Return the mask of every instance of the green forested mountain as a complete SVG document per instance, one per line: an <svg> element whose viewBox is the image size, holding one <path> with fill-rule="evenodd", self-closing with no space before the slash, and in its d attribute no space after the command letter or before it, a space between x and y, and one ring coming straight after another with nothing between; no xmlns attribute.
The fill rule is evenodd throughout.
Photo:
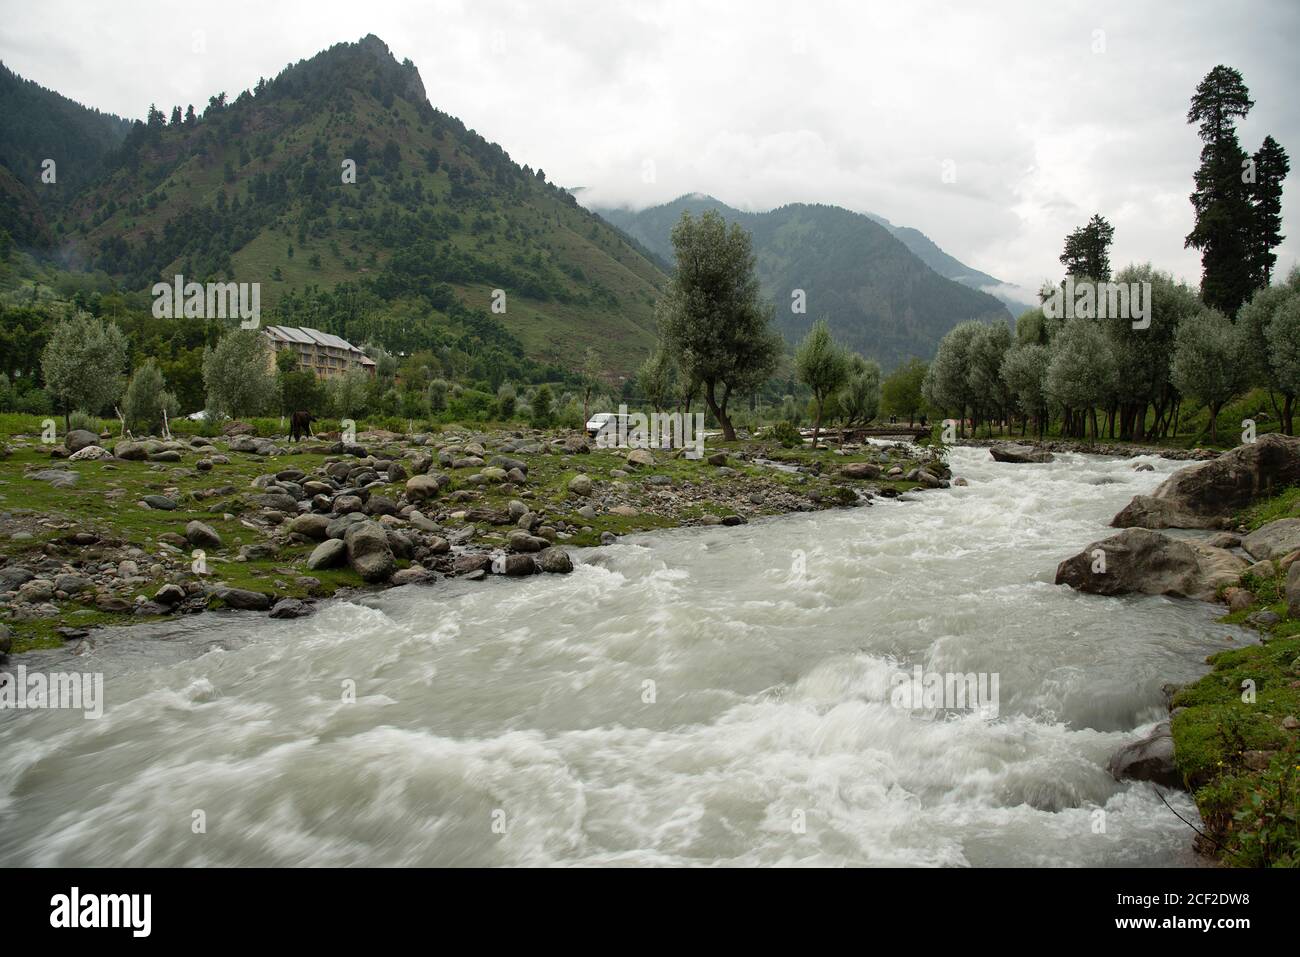
<svg viewBox="0 0 1300 957"><path fill-rule="evenodd" d="M130 127L130 121L88 108L34 82L22 79L0 62L0 222L16 243L46 246L54 241L46 220L81 189L103 173L107 157L122 143ZM52 160L53 167L43 165Z"/></svg>
<svg viewBox="0 0 1300 957"><path fill-rule="evenodd" d="M577 205L571 195L429 103L415 65L397 61L382 41L371 35L356 43L340 44L232 97L216 92L198 115L188 104L150 108L146 122L135 122L117 150L104 157L102 173L54 214L60 260L66 269L101 271L139 292L180 272L187 280L261 282L263 321L308 325L400 352L445 347L450 340L464 353L577 368L590 346L608 373L628 373L648 354L655 341L653 303L666 276L615 229ZM40 130L21 156L45 149ZM494 290L504 291L504 312L493 309Z"/></svg>
<svg viewBox="0 0 1300 957"><path fill-rule="evenodd" d="M744 213L709 197L696 194L638 212L622 209L598 209L599 214L640 242L660 258L672 260L671 229L685 210L695 215L711 209L752 232L758 272L765 294L775 302L777 323L788 342L801 340L816 319L826 318L837 341L892 368L912 356L930 358L943 335L963 320L1009 321L1011 315L998 299L940 275L875 219L834 206L794 204L764 213ZM806 293L806 314L792 311L794 290Z"/></svg>

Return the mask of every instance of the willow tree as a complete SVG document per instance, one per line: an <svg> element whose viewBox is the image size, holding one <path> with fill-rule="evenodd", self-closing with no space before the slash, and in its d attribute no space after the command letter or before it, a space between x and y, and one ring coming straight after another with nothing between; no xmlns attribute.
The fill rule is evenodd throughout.
<svg viewBox="0 0 1300 957"><path fill-rule="evenodd" d="M95 417L122 394L124 369L127 362L127 339L116 324L82 313L62 320L53 327L41 357L41 368L46 388L62 405L67 426L70 412L79 410Z"/></svg>
<svg viewBox="0 0 1300 957"><path fill-rule="evenodd" d="M771 326L772 308L761 301L750 235L734 223L729 227L716 211L707 211L697 220L685 211L671 233L677 268L667 291L659 303L659 324L665 341L687 381L699 380L707 405L722 428L726 441L735 441L735 429L727 411L732 396L753 393L775 370L782 351L781 339Z"/></svg>
<svg viewBox="0 0 1300 957"><path fill-rule="evenodd" d="M1182 393L1199 399L1208 409L1211 441L1217 442L1217 420L1220 409L1240 393L1248 381L1249 364L1246 360L1244 328L1229 321L1219 310L1205 310L1197 315L1185 318L1179 325L1175 337L1175 349L1171 362L1171 377L1174 384Z"/></svg>
<svg viewBox="0 0 1300 957"><path fill-rule="evenodd" d="M814 428L812 440L815 450L819 437L821 423L827 400L845 384L849 373L849 362L847 354L833 340L825 320L818 320L814 325L796 351L795 366L799 378L811 391L815 405Z"/></svg>

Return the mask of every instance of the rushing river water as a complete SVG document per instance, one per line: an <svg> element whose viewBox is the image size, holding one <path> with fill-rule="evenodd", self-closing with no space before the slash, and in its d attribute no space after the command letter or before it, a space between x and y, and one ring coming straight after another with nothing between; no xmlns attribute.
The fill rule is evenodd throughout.
<svg viewBox="0 0 1300 957"><path fill-rule="evenodd" d="M287 622L228 612L100 635L89 653L43 652L13 660L30 668L104 672L106 708L99 721L68 711L0 711L0 865L43 865L1150 865L1195 863L1189 831L1145 784L1115 783L1105 771L1106 758L1136 730L1163 717L1161 684L1199 676L1206 654L1250 639L1214 622L1211 607L1179 600L1085 596L1051 584L1057 562L1107 533L1106 522L1134 494L1150 490L1178 464L1153 458L1154 472L1133 472L1130 461L1064 454L1052 465L1000 465L979 449L955 449L952 468L971 485L862 508L778 517L744 526L655 532L584 552L573 575L404 587ZM891 705L889 675L921 665L926 671L997 674L999 715L910 711ZM1184 794L1167 797L1191 821L1197 812Z"/></svg>

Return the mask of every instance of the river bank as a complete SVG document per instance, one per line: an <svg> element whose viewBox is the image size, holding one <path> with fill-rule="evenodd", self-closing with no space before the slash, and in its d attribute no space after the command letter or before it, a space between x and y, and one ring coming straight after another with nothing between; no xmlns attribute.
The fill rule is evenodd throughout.
<svg viewBox="0 0 1300 957"><path fill-rule="evenodd" d="M1052 453L1074 453L1126 458L1146 456L1163 458L1175 461L1205 461L1218 457L1221 453L1212 449L1194 448L1188 449L1165 446L1101 441L1096 443L1084 440L1052 439L1039 440L1031 436L1020 436L1011 435L1001 438L963 438L956 444L980 448L989 448L1008 445L1021 445Z"/></svg>
<svg viewBox="0 0 1300 957"><path fill-rule="evenodd" d="M759 442L719 444L695 461L678 452L598 448L582 433L450 430L437 434L360 433L348 444L333 435L302 443L238 433L218 438L128 441L75 433L53 447L32 436L12 436L0 458L0 651L16 652L86 639L95 627L143 622L220 608L265 611L280 619L309 614L318 599L403 584L431 584L446 578L570 572L567 548L609 544L632 532L692 525L740 525L757 517L830 508L869 506L874 499L947 486L948 471L941 458L903 444L853 446L832 450L786 450Z"/></svg>

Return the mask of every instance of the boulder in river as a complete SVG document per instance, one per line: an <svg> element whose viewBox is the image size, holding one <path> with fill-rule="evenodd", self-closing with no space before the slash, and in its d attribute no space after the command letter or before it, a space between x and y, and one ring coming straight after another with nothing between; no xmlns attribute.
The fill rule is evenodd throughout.
<svg viewBox="0 0 1300 957"><path fill-rule="evenodd" d="M1264 525L1248 535L1241 541L1241 547L1257 561L1274 560L1282 558L1300 548L1300 518L1285 518Z"/></svg>
<svg viewBox="0 0 1300 957"><path fill-rule="evenodd" d="M1260 499L1271 496L1288 486L1300 483L1300 438L1271 433L1238 447L1212 460L1180 469L1158 486L1151 495L1138 495L1111 521L1112 527L1179 528L1221 528L1229 523L1234 513Z"/></svg>
<svg viewBox="0 0 1300 957"><path fill-rule="evenodd" d="M1108 763L1108 770L1116 780L1130 779L1147 781L1173 788L1184 788L1183 780L1174 763L1174 745L1170 724L1167 720L1161 723L1146 736L1124 746L1111 757Z"/></svg>
<svg viewBox="0 0 1300 957"><path fill-rule="evenodd" d="M1048 451L1017 443L1006 443L990 447L990 453L994 461L1018 464L1047 463L1055 460L1054 454Z"/></svg>
<svg viewBox="0 0 1300 957"><path fill-rule="evenodd" d="M1085 592L1107 595L1135 593L1184 597L1213 602L1219 586L1235 584L1247 566L1244 560L1228 551L1200 543L1182 541L1145 529L1133 528L1107 539L1090 544L1080 553L1060 563L1054 581Z"/></svg>

